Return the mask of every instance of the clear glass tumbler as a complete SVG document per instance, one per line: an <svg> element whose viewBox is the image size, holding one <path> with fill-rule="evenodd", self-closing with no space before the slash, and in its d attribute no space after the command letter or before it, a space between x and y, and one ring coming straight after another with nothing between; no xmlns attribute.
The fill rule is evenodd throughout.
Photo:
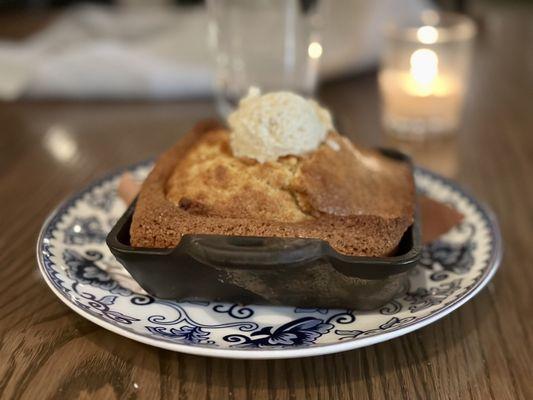
<svg viewBox="0 0 533 400"><path fill-rule="evenodd" d="M472 20L466 16L450 13L440 13L433 11L426 11L417 20L404 21L386 28L386 44L382 57L379 80L382 103L382 120L387 133L393 136L409 139L425 139L432 136L454 133L459 124L468 82L472 42L476 29Z"/></svg>
<svg viewBox="0 0 533 400"><path fill-rule="evenodd" d="M291 90L310 97L316 88L319 61L322 54L322 45L320 39L320 32L326 0L208 0L209 25L208 34L209 42L214 54L215 72L215 96L219 112L225 116L235 107L241 97L247 93L249 87L254 86L258 87L264 92L276 90Z"/></svg>

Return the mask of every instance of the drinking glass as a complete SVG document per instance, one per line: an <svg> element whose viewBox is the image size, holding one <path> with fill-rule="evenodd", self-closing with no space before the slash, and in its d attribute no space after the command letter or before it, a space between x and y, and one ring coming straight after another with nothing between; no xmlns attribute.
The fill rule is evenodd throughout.
<svg viewBox="0 0 533 400"><path fill-rule="evenodd" d="M320 39L320 27L322 23L325 6L325 0L207 0L209 17L208 38L214 57L214 89L218 111L225 116L234 109L240 98L245 95L250 87L255 86L265 92L277 90L289 90L308 96L312 95L316 87L318 67L323 48Z"/></svg>

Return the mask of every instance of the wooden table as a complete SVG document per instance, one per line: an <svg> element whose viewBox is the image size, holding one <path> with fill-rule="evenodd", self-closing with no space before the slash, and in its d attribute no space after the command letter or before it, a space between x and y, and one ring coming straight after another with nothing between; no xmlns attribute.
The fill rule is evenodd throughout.
<svg viewBox="0 0 533 400"><path fill-rule="evenodd" d="M494 209L500 220L505 243L505 258L493 282L470 302L443 320L403 337L371 347L323 357L272 361L233 361L178 354L134 342L107 331L73 313L52 294L37 272L34 248L38 231L46 215L66 196L115 167L146 158L166 148L198 119L216 114L210 100L169 103L38 102L3 103L0 107L0 399L142 398L211 399L285 399L308 398L335 399L413 398L434 399L533 399L533 316L531 294L533 282L533 82L532 9L489 10L477 47L474 72L464 122L457 140L418 151L420 160L451 175ZM362 143L375 144L384 141L380 131L375 74L326 84L319 96L333 111L345 134ZM55 132L65 132L71 140L71 149L59 151L52 138Z"/></svg>

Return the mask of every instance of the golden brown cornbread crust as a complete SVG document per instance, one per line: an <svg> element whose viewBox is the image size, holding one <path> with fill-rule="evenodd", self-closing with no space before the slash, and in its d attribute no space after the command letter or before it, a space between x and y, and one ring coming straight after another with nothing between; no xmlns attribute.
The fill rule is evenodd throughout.
<svg viewBox="0 0 533 400"><path fill-rule="evenodd" d="M162 248L175 247L185 234L207 234L318 238L326 241L339 252L350 255L383 256L392 254L406 229L412 224L415 199L414 183L410 167L405 163L391 160L373 151L357 149L349 140L333 132L329 136L330 144L324 144L314 152L301 157L288 156L272 163L260 164L254 161L234 158L228 145L228 133L216 122L208 121L199 124L173 147L162 155L144 183L139 195L130 231L132 245L136 247Z"/></svg>

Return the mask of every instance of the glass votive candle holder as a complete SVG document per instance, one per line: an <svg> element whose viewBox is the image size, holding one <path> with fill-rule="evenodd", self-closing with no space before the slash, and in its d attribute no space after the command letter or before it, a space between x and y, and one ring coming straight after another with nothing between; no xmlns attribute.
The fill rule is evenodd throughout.
<svg viewBox="0 0 533 400"><path fill-rule="evenodd" d="M460 14L436 12L432 10L424 12L415 20L399 22L389 26L385 30L386 40L379 73L379 84L382 102L382 119L386 132L393 136L408 139L425 139L431 136L442 135L455 132L459 124L467 87L473 38L476 32L475 23L469 18Z"/></svg>

